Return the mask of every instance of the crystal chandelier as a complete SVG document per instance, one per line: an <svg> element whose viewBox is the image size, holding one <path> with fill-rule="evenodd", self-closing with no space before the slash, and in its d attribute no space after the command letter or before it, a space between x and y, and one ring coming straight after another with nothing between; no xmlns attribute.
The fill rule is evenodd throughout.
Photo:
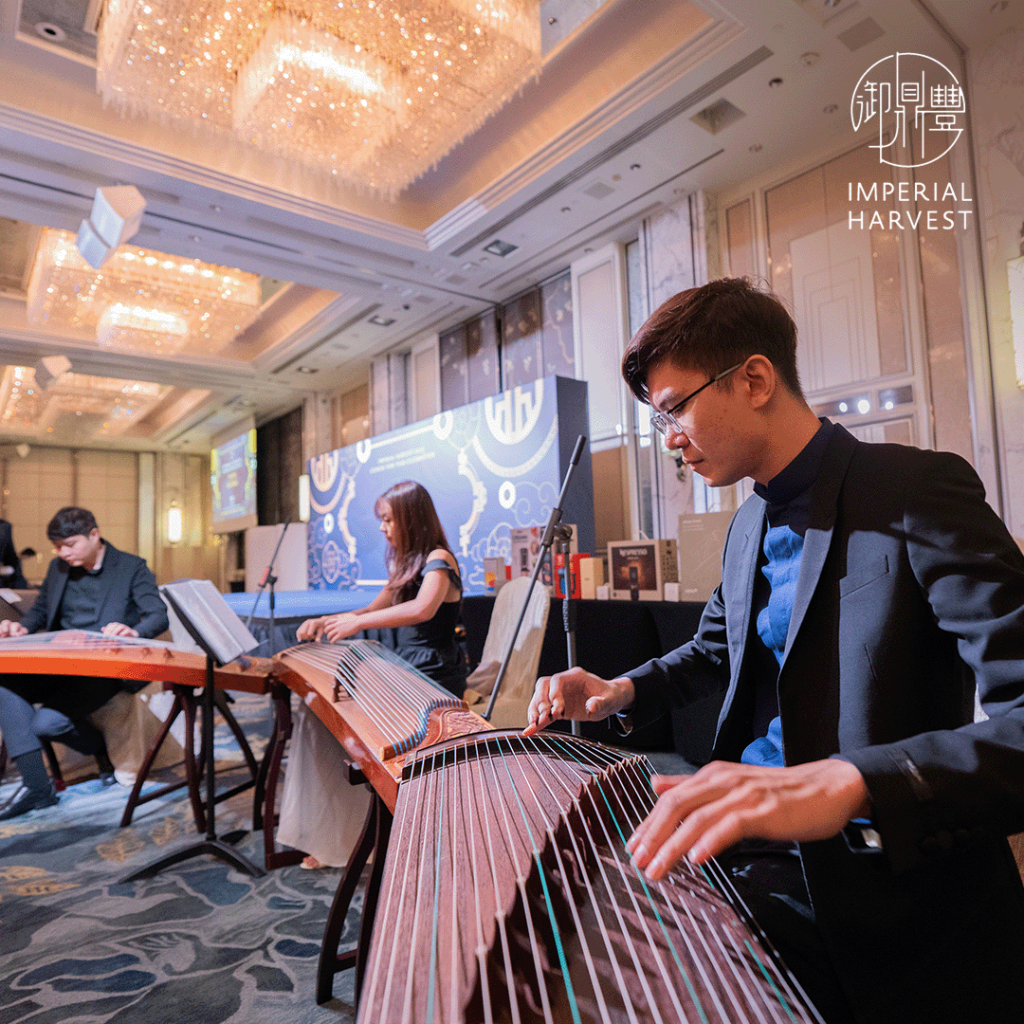
<svg viewBox="0 0 1024 1024"><path fill-rule="evenodd" d="M541 45L539 0L146 0L107 0L99 26L97 85L105 101L127 111L227 132L262 151L322 169L349 183L391 197L433 165L516 93L539 70Z"/></svg>
<svg viewBox="0 0 1024 1024"><path fill-rule="evenodd" d="M122 435L138 420L155 407L171 387L154 383L107 378L73 373L64 373L58 381L45 388L39 386L32 367L8 366L0 379L0 428L10 432L27 433L43 438L50 434L63 435L74 431L79 437L85 432L98 436L111 437Z"/></svg>
<svg viewBox="0 0 1024 1024"><path fill-rule="evenodd" d="M192 342L203 354L218 352L255 321L261 304L260 276L128 245L120 247L99 271L92 268L79 254L74 233L48 228L41 232L27 289L27 313L29 321L38 327L82 338L91 338L105 348L173 354Z"/></svg>

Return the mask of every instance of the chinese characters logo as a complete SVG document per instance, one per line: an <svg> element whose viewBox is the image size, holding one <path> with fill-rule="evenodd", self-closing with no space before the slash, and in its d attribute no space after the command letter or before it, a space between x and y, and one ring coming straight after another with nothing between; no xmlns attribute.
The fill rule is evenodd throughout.
<svg viewBox="0 0 1024 1024"><path fill-rule="evenodd" d="M941 62L920 54L898 53L876 62L866 71L857 84L851 100L851 120L855 131L877 121L878 142L871 145L878 150L881 162L894 167L922 167L939 159L951 149L964 130L966 111L964 93L956 77Z"/></svg>

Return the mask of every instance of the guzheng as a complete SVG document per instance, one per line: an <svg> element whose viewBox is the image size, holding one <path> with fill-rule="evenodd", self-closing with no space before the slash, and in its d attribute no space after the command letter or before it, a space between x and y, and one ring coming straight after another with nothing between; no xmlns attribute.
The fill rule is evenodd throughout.
<svg viewBox="0 0 1024 1024"><path fill-rule="evenodd" d="M407 757L422 745L491 728L488 722L469 710L464 703L374 640L348 640L337 643L305 643L285 650L275 657L277 678L299 695L342 745L355 767L360 769L389 809L394 811L399 781Z"/></svg>
<svg viewBox="0 0 1024 1024"><path fill-rule="evenodd" d="M0 638L0 673L95 676L140 681L163 681L201 687L205 681L206 655L177 649L170 643L152 639L108 636L101 633L81 630L29 633L19 637ZM274 662L264 658L244 658L215 669L215 684L220 688L260 694L268 693Z"/></svg>
<svg viewBox="0 0 1024 1024"><path fill-rule="evenodd" d="M631 865L624 842L654 804L647 759L567 735L547 733L529 739L505 730L440 743L408 759L401 784L358 1015L359 1024L475 1024L479 1022L641 1024L805 1024L821 1020L756 933L723 874L714 866L677 868L660 883L651 882Z"/></svg>

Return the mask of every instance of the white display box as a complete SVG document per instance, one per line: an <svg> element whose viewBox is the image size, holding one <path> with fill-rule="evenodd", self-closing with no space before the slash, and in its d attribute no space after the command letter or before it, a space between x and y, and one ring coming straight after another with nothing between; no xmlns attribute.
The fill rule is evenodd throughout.
<svg viewBox="0 0 1024 1024"><path fill-rule="evenodd" d="M728 528L734 513L728 511L680 515L678 521L678 540L680 601L707 601L721 580L721 559Z"/></svg>

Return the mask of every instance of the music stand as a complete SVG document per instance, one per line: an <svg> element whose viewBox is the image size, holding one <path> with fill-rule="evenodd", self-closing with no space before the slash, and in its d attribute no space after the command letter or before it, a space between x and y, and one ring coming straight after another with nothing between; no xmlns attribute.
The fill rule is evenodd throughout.
<svg viewBox="0 0 1024 1024"><path fill-rule="evenodd" d="M171 853L121 879L128 882L153 876L165 868L203 854L212 854L253 877L261 877L265 872L217 836L215 821L216 794L215 789L214 728L214 669L227 663L259 646L259 642L230 610L223 597L209 580L184 580L161 587L161 592L190 634L206 655L206 667L203 701L202 741L206 779L206 834L203 840Z"/></svg>

